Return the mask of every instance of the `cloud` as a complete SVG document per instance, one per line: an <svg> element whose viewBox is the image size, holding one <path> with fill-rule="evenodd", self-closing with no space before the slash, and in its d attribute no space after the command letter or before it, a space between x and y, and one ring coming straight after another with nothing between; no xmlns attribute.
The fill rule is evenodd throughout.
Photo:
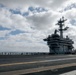
<svg viewBox="0 0 76 75"><path fill-rule="evenodd" d="M58 19L56 18L58 18L60 14L58 12L50 11L46 11L48 12L37 13L27 17L28 21L38 29L46 29L50 27L50 26L53 27L54 25L54 21Z"/></svg>
<svg viewBox="0 0 76 75"><path fill-rule="evenodd" d="M0 0L0 4L1 3L11 8L19 8L23 7L23 8L27 10L27 8L27 7L32 6L36 7L37 6L48 8L55 9L55 10L61 7L62 5L63 7L63 5L66 1L70 1L68 0L56 0L58 1L54 0L46 0L48 1L40 0L14 0L12 1L8 0L4 1L6 0ZM26 7L26 8L25 8L25 7Z"/></svg>
<svg viewBox="0 0 76 75"><path fill-rule="evenodd" d="M0 31L0 37L4 37L11 31L7 30L2 30L4 31Z"/></svg>

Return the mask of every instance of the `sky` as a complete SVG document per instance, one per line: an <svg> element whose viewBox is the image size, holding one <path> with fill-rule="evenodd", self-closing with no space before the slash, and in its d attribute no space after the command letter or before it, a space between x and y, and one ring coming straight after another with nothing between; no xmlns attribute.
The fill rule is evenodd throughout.
<svg viewBox="0 0 76 75"><path fill-rule="evenodd" d="M0 0L0 52L49 52L49 49L46 42L43 41L43 39L47 37L49 35L53 34L55 29L59 27L56 24L59 19L63 16L64 16L66 20L67 19L66 23L65 21L65 26L67 26L70 28L66 31L64 31L64 39L67 34L72 40L73 38L74 44L75 49L76 47L76 0Z"/></svg>

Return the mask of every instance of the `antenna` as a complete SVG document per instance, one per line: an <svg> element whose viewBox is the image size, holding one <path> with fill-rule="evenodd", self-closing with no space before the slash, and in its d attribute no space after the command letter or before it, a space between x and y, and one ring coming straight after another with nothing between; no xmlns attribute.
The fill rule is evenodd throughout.
<svg viewBox="0 0 76 75"><path fill-rule="evenodd" d="M63 30L64 22L68 19L64 19L63 15L61 19L60 17L60 19L56 25L59 25L60 37L63 38L63 31L68 29L68 27L65 27Z"/></svg>

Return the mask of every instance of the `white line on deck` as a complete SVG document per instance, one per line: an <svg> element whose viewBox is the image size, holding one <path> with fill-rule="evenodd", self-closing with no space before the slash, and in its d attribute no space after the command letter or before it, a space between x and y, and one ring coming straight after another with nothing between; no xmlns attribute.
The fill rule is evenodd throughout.
<svg viewBox="0 0 76 75"><path fill-rule="evenodd" d="M22 62L14 63L4 64L0 64L0 68L2 66L9 66L18 65L27 64L31 64L40 63L51 62L58 61L71 60L76 59L76 57L72 58L65 58L59 59L47 60L38 61L34 61L30 62L32 61L28 62Z"/></svg>

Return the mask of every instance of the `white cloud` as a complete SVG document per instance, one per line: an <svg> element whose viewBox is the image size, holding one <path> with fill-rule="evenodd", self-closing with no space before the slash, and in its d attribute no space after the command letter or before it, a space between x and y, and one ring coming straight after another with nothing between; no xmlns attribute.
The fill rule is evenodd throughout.
<svg viewBox="0 0 76 75"><path fill-rule="evenodd" d="M7 30L3 31L0 31L0 37L4 37L10 32Z"/></svg>
<svg viewBox="0 0 76 75"><path fill-rule="evenodd" d="M48 1L42 0L12 0L14 1L6 0L0 0L0 3L2 3L7 6L13 8L21 8L22 7L27 10L28 7L31 6L39 6L47 8L55 9L56 10L60 8L62 5L63 7L63 5L66 1L70 1L68 0L46 0Z"/></svg>
<svg viewBox="0 0 76 75"><path fill-rule="evenodd" d="M55 22L53 21L56 21L58 17L60 17L62 15L57 12L52 11L48 11L48 12L37 13L32 15L32 16L27 17L28 21L38 29L48 29L50 26L53 27Z"/></svg>
<svg viewBox="0 0 76 75"><path fill-rule="evenodd" d="M9 27L11 26L8 26L12 24L12 20L10 18L11 13L6 9L0 8L0 18L1 16L0 21L0 25L7 27L11 28Z"/></svg>

